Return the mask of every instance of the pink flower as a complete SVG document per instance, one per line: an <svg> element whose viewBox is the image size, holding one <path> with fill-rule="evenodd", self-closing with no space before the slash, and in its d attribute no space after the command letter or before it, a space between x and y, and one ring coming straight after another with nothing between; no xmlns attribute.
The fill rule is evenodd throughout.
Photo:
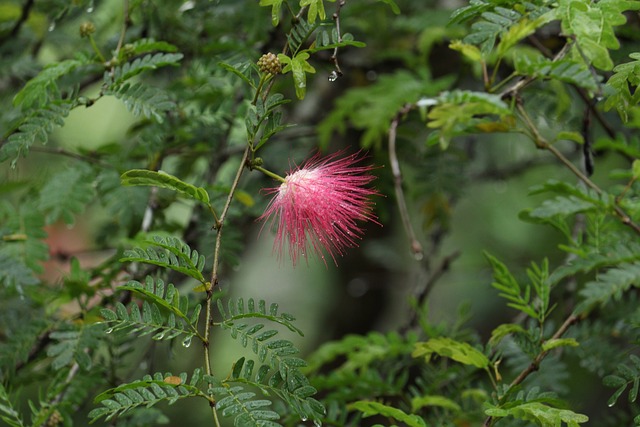
<svg viewBox="0 0 640 427"><path fill-rule="evenodd" d="M372 210L374 203L369 200L369 196L380 194L376 191L365 186L376 178L369 173L373 168L369 166L356 166L360 159L358 153L339 158L340 152L321 159L319 155L315 155L301 166L291 170L285 178L285 182L276 188L270 188L265 191L275 194L260 220L271 218L271 227L277 226L274 247L281 259L286 245L294 266L301 255L306 259L310 251L319 256L326 262L324 252L328 253L337 265L336 255L343 256L347 248L358 246L357 242L364 233L357 222L369 220L379 224Z"/></svg>

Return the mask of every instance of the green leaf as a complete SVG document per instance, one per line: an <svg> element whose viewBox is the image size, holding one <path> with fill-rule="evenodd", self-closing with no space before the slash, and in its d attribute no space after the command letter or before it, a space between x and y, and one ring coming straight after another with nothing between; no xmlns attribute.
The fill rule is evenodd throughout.
<svg viewBox="0 0 640 427"><path fill-rule="evenodd" d="M204 188L194 186L183 181L178 178L163 171L155 171L138 169L134 169L124 172L121 176L122 185L131 186L152 186L169 189L173 190L184 196L198 201L202 203L206 206L210 206L210 201L208 193Z"/></svg>
<svg viewBox="0 0 640 427"><path fill-rule="evenodd" d="M496 418L502 418L510 416L517 419L534 422L539 426L559 427L562 423L566 423L568 427L579 427L579 424L587 422L590 419L585 415L581 414L565 409L560 409L552 407L540 402L526 402L507 408L499 408L493 407L485 410L486 415Z"/></svg>
<svg viewBox="0 0 640 427"><path fill-rule="evenodd" d="M576 309L577 313L587 312L597 305L602 306L612 301L617 301L621 299L625 292L633 286L640 286L640 263L624 263L616 266L599 275L596 280L588 282L579 293L583 300Z"/></svg>
<svg viewBox="0 0 640 427"><path fill-rule="evenodd" d="M489 10L495 6L487 1L471 0L468 5L455 9L452 14L450 18L449 24L456 24L463 23L468 21L479 17L483 13Z"/></svg>
<svg viewBox="0 0 640 427"><path fill-rule="evenodd" d="M244 300L240 297L233 306L233 301L229 299L229 306L234 308L231 310L225 311L224 307L220 299L217 303L220 313L223 318L223 325L231 326L235 325L238 320L251 318L260 319L264 319L284 326L291 331L301 336L304 336L303 332L293 324L294 317L286 313L278 314L278 310L277 305L272 304L270 312L266 313L266 303L263 299L258 302L258 309L255 308L255 302L251 297L247 302L247 308L245 308ZM235 307L240 307L237 311Z"/></svg>
<svg viewBox="0 0 640 427"><path fill-rule="evenodd" d="M411 401L411 407L413 412L417 412L421 409L425 407L430 407L435 406L452 411L458 413L462 411L462 408L457 403L450 399L444 396L436 395L428 395L426 396L420 396L414 397Z"/></svg>
<svg viewBox="0 0 640 427"><path fill-rule="evenodd" d="M426 126L438 130L434 133L442 149L446 149L454 136L461 135L467 132L478 132L478 127L496 120L486 117L494 115L501 117L509 116L512 114L510 109L499 96L482 92L476 92L456 90L452 92L445 92L435 99L435 105L428 113L429 121ZM502 127L498 125L498 130L505 131Z"/></svg>
<svg viewBox="0 0 640 427"><path fill-rule="evenodd" d="M213 388L214 394L228 395L228 390L238 390L233 396L229 395L220 399L220 396L216 396L224 416L234 416L239 413L253 412L254 409L264 410L263 408L270 405L270 401L261 399L257 400L253 399L256 393L243 392L243 386L238 387L237 384L245 385L261 391L264 396L275 395L285 402L302 420L310 419L319 424L325 413L324 407L316 400L311 397L318 391L309 384L308 380L296 367L300 364L289 364L286 378L282 376L281 366L271 366L264 364L255 372L254 368L254 361L241 358L234 363L231 374L222 382L223 388ZM294 362L298 358L282 359L282 362ZM271 416L273 420L280 418L272 413ZM253 416L263 416L263 414L253 414ZM238 424L238 418L234 421Z"/></svg>
<svg viewBox="0 0 640 427"><path fill-rule="evenodd" d="M143 38L134 41L123 46L123 48L119 52L120 56L119 59L122 60L128 55L142 55L147 53L160 51L161 52L177 52L178 50L177 46L164 41L157 41L152 38Z"/></svg>
<svg viewBox="0 0 640 427"><path fill-rule="evenodd" d="M550 78L581 87L594 92L600 89L600 77L591 71L584 61L579 61L568 58L553 61L542 56L518 55L514 55L514 66L517 74L527 76L538 78ZM564 134L569 134L569 132L560 132ZM559 135L556 139L563 139ZM575 140L572 137L566 139Z"/></svg>
<svg viewBox="0 0 640 427"><path fill-rule="evenodd" d="M640 4L636 1L614 0L605 0L597 2L589 2L585 0L560 0L556 8L549 12L548 18L560 20L563 33L575 36L576 42L572 51L574 59L585 57L597 68L604 70L610 70L614 67L608 49L619 49L619 42L613 27L625 24L627 20L624 11L640 9Z"/></svg>
<svg viewBox="0 0 640 427"><path fill-rule="evenodd" d="M478 62L482 61L482 53L478 47L472 44L464 43L459 40L454 40L449 46L450 49L461 52L462 54L473 62Z"/></svg>
<svg viewBox="0 0 640 427"><path fill-rule="evenodd" d="M640 159L635 159L632 164L632 174L633 178L637 180L640 179Z"/></svg>
<svg viewBox="0 0 640 427"><path fill-rule="evenodd" d="M379 415L386 417L390 417L411 427L426 427L427 425L423 419L416 415L410 415L401 410L378 402L361 400L351 403L346 407L350 410L356 410L362 412L364 417L369 417Z"/></svg>
<svg viewBox="0 0 640 427"><path fill-rule="evenodd" d="M283 65L282 73L292 72L296 94L299 99L303 99L306 92L306 73L315 73L315 69L307 61L310 56L308 52L299 52L292 58L289 57L283 54L278 54L278 58Z"/></svg>
<svg viewBox="0 0 640 427"><path fill-rule="evenodd" d="M309 8L307 14L307 19L309 23L313 24L318 16L322 20L326 20L326 12L325 12L323 0L300 0L300 7L308 6Z"/></svg>
<svg viewBox="0 0 640 427"><path fill-rule="evenodd" d="M4 385L0 381L0 419L7 423L8 426L13 427L26 427L19 412L15 408L13 403L11 402L9 394L7 390Z"/></svg>
<svg viewBox="0 0 640 427"><path fill-rule="evenodd" d="M522 287L510 272L505 264L500 261L496 258L485 252L485 256L491 264L493 269L494 280L491 285L501 292L499 295L509 301L508 306L527 314L532 318L540 320L543 313L539 313L531 304L531 290L529 285Z"/></svg>
<svg viewBox="0 0 640 427"><path fill-rule="evenodd" d="M603 378L603 384L608 387L618 388L609 399L608 404L610 407L616 404L618 399L627 388L631 385L628 395L628 400L631 404L636 401L640 387L640 358L633 354L629 356L632 364L622 363L617 366L615 375L608 375Z"/></svg>
<svg viewBox="0 0 640 427"><path fill-rule="evenodd" d="M287 39L293 56L295 56L306 43L312 35L320 26L320 22L310 22L302 16L295 23L287 35ZM316 39L315 45L322 45L323 43L318 43L319 39L321 41L327 39L325 31L321 28Z"/></svg>
<svg viewBox="0 0 640 427"><path fill-rule="evenodd" d="M165 113L175 108L175 104L169 97L168 93L160 89L147 86L141 83L130 83L128 82L120 85L116 84L111 86L105 90L105 95L112 95L122 100L128 110L137 116L142 115L150 119L154 119L159 123L163 122Z"/></svg>
<svg viewBox="0 0 640 427"><path fill-rule="evenodd" d="M559 132L556 136L556 140L566 140L573 141L579 144L584 144L584 138L582 134L578 132L570 131L561 131L563 132Z"/></svg>
<svg viewBox="0 0 640 427"><path fill-rule="evenodd" d="M415 344L415 348L411 357L424 357L428 363L433 353L437 354L443 357L447 357L466 365L471 365L483 369L488 367L490 363L489 359L481 352L467 343L456 341L447 337L432 338L426 342L419 342Z"/></svg>
<svg viewBox="0 0 640 427"><path fill-rule="evenodd" d="M534 209L530 212L530 216L534 218L566 217L581 213L595 210L599 207L600 203L595 204L591 201L571 195L567 197L563 196L545 200L542 205Z"/></svg>
<svg viewBox="0 0 640 427"><path fill-rule="evenodd" d="M24 110L33 107L42 108L50 104L51 101L58 98L58 90L56 80L65 75L70 73L77 68L85 64L85 62L77 59L69 59L53 63L47 66L36 76L27 82L23 88L13 97L13 105Z"/></svg>
<svg viewBox="0 0 640 427"><path fill-rule="evenodd" d="M415 347L416 338L412 335L402 336L396 332L391 332L384 334L377 332L371 332L366 335L348 335L341 340L325 343L308 358L308 365L307 372L319 372L323 366L331 366L332 373L338 376L347 377L358 371L369 371L371 367L384 360L389 360L410 353Z"/></svg>
<svg viewBox="0 0 640 427"><path fill-rule="evenodd" d="M640 244L635 242L617 242L609 246L600 245L597 251L590 251L577 257L575 257L566 264L559 266L550 276L549 281L554 284L559 282L565 278L573 276L579 273L585 274L607 266L636 262L634 261L640 261Z"/></svg>
<svg viewBox="0 0 640 427"><path fill-rule="evenodd" d="M145 71L152 70L169 65L174 66L179 65L179 61L183 58L183 55L179 53L157 53L152 55L148 54L142 57L137 58L120 66L114 68L113 72L105 72L104 77L105 83L109 85L117 85Z"/></svg>
<svg viewBox="0 0 640 427"><path fill-rule="evenodd" d="M64 120L69 114L74 105L71 101L63 100L59 100L48 104L41 108L33 111L26 115L14 131L8 137L4 143L0 145L0 163L10 159L14 167L19 157L27 155L31 146L36 143L46 144L49 138L49 134L56 128L64 125Z"/></svg>
<svg viewBox="0 0 640 427"><path fill-rule="evenodd" d="M479 45L483 54L487 55L494 48L496 41L501 35L506 33L511 26L516 24L522 17L520 13L514 10L501 7L496 7L491 11L482 12L482 19L472 24L470 34L463 39L463 42L468 44ZM506 43L504 47L510 47L511 43L516 39L517 33L515 33L511 36L511 40Z"/></svg>
<svg viewBox="0 0 640 427"><path fill-rule="evenodd" d="M555 348L567 346L572 347L576 347L580 344L573 338L559 338L557 339L550 339L545 341L542 345L542 350L547 351L551 350Z"/></svg>
<svg viewBox="0 0 640 427"><path fill-rule="evenodd" d="M132 302L126 307L118 301L115 306L115 311L108 309L101 309L101 314L104 319L103 323L108 326L107 333L123 330L128 330L127 334L135 334L143 336L153 333L153 340L170 340L182 335L184 336L182 343L186 348L190 345L193 336L199 336L197 328L201 308L199 304L195 306L191 315L187 319L187 312L178 307L173 306L174 301L167 302L155 293L147 293L141 292L138 286L122 287L122 290L130 290L146 299L142 304L142 314L137 302ZM158 316L161 308L169 316ZM155 308L150 305L155 303Z"/></svg>
<svg viewBox="0 0 640 427"><path fill-rule="evenodd" d="M88 415L92 423L104 416L107 421L124 414L143 405L148 408L161 402L172 404L181 399L192 397L208 398L200 389L192 384L185 384L186 374L181 374L179 385L168 379L173 377L170 373L157 373L152 377L148 375L141 380L121 385L103 392L95 398L95 402L103 405L91 411Z"/></svg>
<svg viewBox="0 0 640 427"><path fill-rule="evenodd" d="M393 0L378 0L388 5L391 9L393 13L397 15L401 13L401 11L399 7L395 1Z"/></svg>
<svg viewBox="0 0 640 427"><path fill-rule="evenodd" d="M257 89L256 85L249 76L251 69L250 64L246 63L235 65L236 66L223 62L219 62L218 65L222 68L234 74L240 78L252 88L255 90Z"/></svg>
<svg viewBox="0 0 640 427"><path fill-rule="evenodd" d="M511 324L502 324L495 328L492 332L491 337L488 343L490 346L494 347L500 343L502 339L509 335L516 334L527 334L527 331L521 326L517 324L509 323Z"/></svg>
<svg viewBox="0 0 640 427"><path fill-rule="evenodd" d="M143 310L141 314L136 304L130 304L127 310L122 304L116 304L116 313L109 310L103 310L102 314L105 319L104 323L110 324L111 330L119 330L133 327L133 332L142 332L141 336L154 332L153 338L157 340L172 339L181 334L186 335L183 345L189 346L191 337L196 336L202 338L198 332L197 325L201 308L198 304L193 308L193 313L189 315L189 303L187 297L181 297L178 290L171 284L165 287L164 281L158 279L154 279L148 276L144 285L136 281L130 281L125 285L120 286L117 290L129 291L142 297L151 304L147 305L143 304ZM161 311L168 313L168 317L162 316Z"/></svg>
<svg viewBox="0 0 640 427"><path fill-rule="evenodd" d="M57 222L60 218L68 225L74 224L75 220L75 215L83 212L86 206L94 199L95 193L91 172L88 168L82 167L76 167L56 172L48 180L40 192L39 209L46 214L46 221L48 225Z"/></svg>
<svg viewBox="0 0 640 427"><path fill-rule="evenodd" d="M39 281L35 276L34 272L27 267L22 261L7 254L0 252L0 285L5 288L17 290L19 294L23 294L23 287L35 285L39 283Z"/></svg>
<svg viewBox="0 0 640 427"><path fill-rule="evenodd" d="M49 334L52 342L47 348L47 356L52 358L52 365L53 369L58 370L76 362L83 370L87 371L92 368L92 361L86 351L97 346L99 338L101 338L103 329L100 325L94 324L71 330L54 331Z"/></svg>
<svg viewBox="0 0 640 427"><path fill-rule="evenodd" d="M496 50L499 57L504 56L510 48L514 46L522 40L532 34L541 26L546 22L542 17L535 20L530 20L526 18L523 18L509 28L506 32L502 34Z"/></svg>
<svg viewBox="0 0 640 427"><path fill-rule="evenodd" d="M224 417L234 417L234 425L239 426L255 426L276 427L282 425L276 422L280 417L277 413L269 409L263 409L271 405L271 401L262 399L253 399L257 395L253 392L246 392L242 386L234 386L230 387L219 387L211 388L210 391L216 398L216 410Z"/></svg>
<svg viewBox="0 0 640 427"><path fill-rule="evenodd" d="M125 251L124 256L120 261L142 262L169 268L198 280L203 284L208 283L202 274L205 262L204 256L193 250L185 243L175 237L164 237L155 235L151 240L145 240L144 243L157 248L157 249L150 247L145 250L141 248L136 248Z"/></svg>
<svg viewBox="0 0 640 427"><path fill-rule="evenodd" d="M282 4L284 0L260 0L259 6L272 6L271 17L272 24L274 27L278 25L280 16L280 12Z"/></svg>
<svg viewBox="0 0 640 427"><path fill-rule="evenodd" d="M613 69L614 73L607 82L607 88L611 89L607 98L604 104L604 109L607 111L615 107L622 120L627 123L629 111L640 102L640 90L637 89L640 85L640 53L636 52L629 55L634 61L628 62L617 66Z"/></svg>

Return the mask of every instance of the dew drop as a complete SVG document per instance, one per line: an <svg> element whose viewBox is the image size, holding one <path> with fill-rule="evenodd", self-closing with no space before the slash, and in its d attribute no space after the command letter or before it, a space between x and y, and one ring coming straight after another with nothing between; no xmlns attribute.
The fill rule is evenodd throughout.
<svg viewBox="0 0 640 427"><path fill-rule="evenodd" d="M92 13L94 11L94 7L93 6L89 6L86 10L87 13Z"/></svg>
<svg viewBox="0 0 640 427"><path fill-rule="evenodd" d="M302 418L301 416L301 421L305 422L309 419L307 417L303 416Z"/></svg>
<svg viewBox="0 0 640 427"><path fill-rule="evenodd" d="M328 79L331 82L335 82L338 78L338 73L334 70L329 74Z"/></svg>
<svg viewBox="0 0 640 427"><path fill-rule="evenodd" d="M48 28L48 31L51 32L55 30L56 26L55 20L54 22L51 22Z"/></svg>
<svg viewBox="0 0 640 427"><path fill-rule="evenodd" d="M609 402L608 405L608 407L612 407L616 404L613 402Z"/></svg>
<svg viewBox="0 0 640 427"><path fill-rule="evenodd" d="M192 340L192 336L190 336L188 337L182 341L182 345L186 348L190 347Z"/></svg>

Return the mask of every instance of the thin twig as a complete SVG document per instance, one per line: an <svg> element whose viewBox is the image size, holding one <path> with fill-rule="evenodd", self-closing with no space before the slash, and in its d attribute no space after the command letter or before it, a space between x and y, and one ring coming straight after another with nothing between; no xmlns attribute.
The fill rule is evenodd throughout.
<svg viewBox="0 0 640 427"><path fill-rule="evenodd" d="M338 43L342 43L342 36L340 24L340 12L342 7L346 5L346 0L338 0L336 3L336 11L333 13L332 17L335 22L337 35L338 35ZM332 55L330 58L334 65L335 69L330 76L330 80L334 80L338 77L342 77L343 73L339 65L338 56L338 52L339 48L335 47Z"/></svg>
<svg viewBox="0 0 640 427"><path fill-rule="evenodd" d="M36 146L35 145L30 147L31 152L37 152L49 154L65 156L73 159L89 163L99 166L106 169L114 169L113 165L108 164L103 162L99 159L91 156L79 154L79 153L72 152L60 147Z"/></svg>
<svg viewBox="0 0 640 427"><path fill-rule="evenodd" d="M406 203L402 186L403 180L396 152L396 146L397 128L402 117L406 114L413 108L413 104L406 104L398 113L391 122L389 130L388 149L391 168L394 179L394 188L397 202L405 231L410 241L411 250L417 260L421 260L424 256L424 252L421 244L417 238L412 225Z"/></svg>
<svg viewBox="0 0 640 427"><path fill-rule="evenodd" d="M130 17L130 13L129 0L123 0L123 9L124 7L123 15L124 15L123 19L123 23L120 35L117 46L114 53L114 57L118 57L120 51L124 43L125 38L127 29L131 21Z"/></svg>
<svg viewBox="0 0 640 427"><path fill-rule="evenodd" d="M246 146L242 159L231 187L223 209L219 218L214 253L214 257L210 285L207 291L205 319L205 326L203 346L204 350L205 368L207 374L211 376L212 372L210 353L210 335L212 323L212 298L213 292L218 284L219 269L220 261L222 234L227 214L240 180L250 154L250 147ZM211 407L216 426L220 426L216 410L214 404Z"/></svg>

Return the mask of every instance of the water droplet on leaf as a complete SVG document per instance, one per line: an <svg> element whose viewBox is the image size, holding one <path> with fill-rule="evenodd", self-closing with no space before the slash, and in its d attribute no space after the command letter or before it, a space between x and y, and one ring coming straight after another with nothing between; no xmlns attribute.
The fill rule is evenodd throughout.
<svg viewBox="0 0 640 427"><path fill-rule="evenodd" d="M337 80L338 78L338 73L334 70L329 74L328 79L331 82L333 82Z"/></svg>
<svg viewBox="0 0 640 427"><path fill-rule="evenodd" d="M190 347L192 340L192 336L190 336L183 340L182 345L186 348Z"/></svg>

